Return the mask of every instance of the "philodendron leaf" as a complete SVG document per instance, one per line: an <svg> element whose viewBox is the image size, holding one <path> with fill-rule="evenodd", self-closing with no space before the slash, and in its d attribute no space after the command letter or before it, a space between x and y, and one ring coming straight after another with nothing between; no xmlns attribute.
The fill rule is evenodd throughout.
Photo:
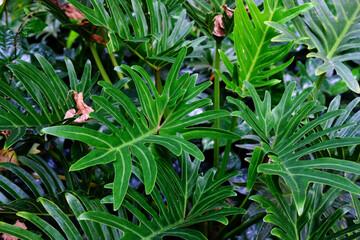
<svg viewBox="0 0 360 240"><path fill-rule="evenodd" d="M346 64L347 61L360 60L360 54L359 50L360 42L360 25L359 21L360 17L360 0L355 0L351 1L345 0L330 1L328 2L321 0L283 0L284 5L289 8L293 7L299 3L308 2L314 3L315 7L309 11L304 13L304 18L300 17L293 19L294 26L302 38L300 42L306 44L311 51L306 57L314 57L322 59L324 63L316 68L316 75L324 74L328 71L335 70L343 79L351 90L360 94L360 88L356 78L352 73L350 68ZM274 38L273 41L298 40L298 38L294 33L287 31L280 25L276 23L270 22L270 25L285 33L278 38Z"/></svg>
<svg viewBox="0 0 360 240"><path fill-rule="evenodd" d="M200 137L205 133L214 136L222 136L226 138L239 138L236 134L226 131L219 131L208 128L199 128L193 129L189 127L200 122L207 121L219 117L224 117L229 115L228 111L220 110L206 111L200 114L188 117L187 115L197 109L212 104L210 99L191 100L209 86L208 82L195 86L196 77L185 74L177 79L182 63L186 55L186 48L183 48L169 72L162 94L158 93L149 75L139 66L130 67L123 64L119 69L125 76L130 77L135 83L141 106L140 111L123 92L111 85L104 82L99 83L105 92L114 100L115 104L111 103L108 99L102 96L93 96L92 100L98 105L100 110L105 110L115 120L111 121L101 116L97 112L89 114L92 118L96 119L108 126L112 132L111 136L88 128L76 126L56 126L43 129L44 133L84 142L95 148L90 153L79 160L70 167L73 171L100 164L114 162L115 177L113 186L114 204L114 209L118 209L123 201L130 178L132 169L131 158L131 153L136 157L141 167L144 178L145 191L148 195L154 187L157 174L157 165L149 148L149 143L154 143L164 147L177 156L184 151L203 161L205 156L194 144L183 139L178 133L184 133L188 139ZM120 109L124 110L129 115L126 119Z"/></svg>
<svg viewBox="0 0 360 240"><path fill-rule="evenodd" d="M6 83L0 81L0 92L16 103L16 105L2 97L0 99L0 130L10 130L11 134L5 143L4 148L8 148L24 136L28 128L35 128L39 129L63 120L65 116L66 111L74 107L71 100L67 99L67 95L70 90L66 85L59 77L50 63L42 55L36 54L35 55L43 70L41 71L31 64L22 60L17 60L17 64L8 64L7 66L14 74L24 87L27 93L25 93L19 89L10 88ZM85 99L89 97L90 90L94 84L90 74L91 70L91 65L88 61L85 66L84 74L80 82L77 81L75 69L69 67L69 74L74 81L71 87L79 90L83 90ZM27 100L25 94L30 95L33 100L33 104ZM67 58L67 64L73 64ZM19 104L24 110L17 107ZM37 112L37 107L42 111ZM34 105L38 105L34 109Z"/></svg>
<svg viewBox="0 0 360 240"><path fill-rule="evenodd" d="M150 195L155 204L151 204L139 193L131 188L128 189L126 198L123 202L122 206L132 213L139 223L134 223L125 216L119 217L112 214L96 211L89 211L79 216L79 220L90 220L94 222L101 223L120 230L124 235L122 239L161 239L166 236L171 237L173 236L184 239L206 239L202 233L198 230L184 228L198 223L210 221L217 221L224 224L228 223L226 216L237 214L244 214L246 210L231 206L224 200L230 197L236 195L234 191L237 187L230 185L221 187L228 179L239 174L238 172L229 173L219 179L215 179L215 170L211 169L204 174L206 175L199 174L200 161L196 158L193 162L188 154L182 153L178 159L181 171L180 176L175 172L171 162L160 158L157 159L158 169L157 183ZM146 177L135 167L134 172L139 179L143 180Z"/></svg>
<svg viewBox="0 0 360 240"><path fill-rule="evenodd" d="M266 21L272 21L278 23L283 23L290 20L298 15L307 11L312 8L312 4L308 3L300 6L291 8L285 11L282 5L282 1L278 0L271 1L267 0L263 0L264 10L260 11L253 0L246 0L246 9L242 0L237 0L234 16L235 25L234 28L234 43L237 59L237 63L233 65L224 52L220 52L221 56L228 71L233 79L230 80L220 73L224 82L226 83L226 88L237 93L241 96L249 95L245 91L246 89L242 82L246 81L250 82L256 87L273 86L281 81L270 77L281 71L291 64L293 58L281 64L276 64L286 56L293 46L293 42L280 45L273 45L271 39L279 35L273 28L265 24Z"/></svg>
<svg viewBox="0 0 360 240"><path fill-rule="evenodd" d="M306 190L310 182L320 183L336 187L352 193L360 194L360 188L348 179L335 172L344 172L360 174L360 169L358 164L347 160L322 157L312 160L309 156L324 150L338 149L342 147L360 144L360 138L356 137L347 137L332 139L321 138L332 132L347 128L357 124L352 122L318 130L318 127L339 116L346 114L347 110L335 110L329 111L316 118L312 119L311 116L325 109L321 106L318 107L315 100L304 102L313 89L310 88L306 89L300 94L294 97L293 93L295 86L294 82L290 83L287 87L279 103L275 108L271 109L271 95L266 91L263 102L260 98L252 84L245 82L244 83L253 99L255 108L255 113L240 100L228 97L229 102L233 103L238 106L240 110L233 113L233 115L243 118L261 139L263 148L267 151L271 153L271 158L258 166L257 171L271 175L280 175L291 189L292 193L299 215L301 215L304 209ZM254 160L257 153L255 152Z"/></svg>

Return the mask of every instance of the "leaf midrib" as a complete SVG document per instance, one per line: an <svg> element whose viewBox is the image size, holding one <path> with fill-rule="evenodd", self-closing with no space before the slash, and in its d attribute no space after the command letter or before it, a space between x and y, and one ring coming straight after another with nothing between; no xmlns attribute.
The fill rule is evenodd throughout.
<svg viewBox="0 0 360 240"><path fill-rule="evenodd" d="M261 50L264 44L264 40L270 27L269 25L264 24L266 27L264 32L262 36L261 42L260 43L258 48L254 57L255 61L252 61L250 68L248 72L244 81L249 81L251 74L252 73L256 63L258 62L258 58ZM275 12L274 10L272 13L271 11L270 20L268 21L271 21Z"/></svg>
<svg viewBox="0 0 360 240"><path fill-rule="evenodd" d="M354 12L354 13L346 24L343 30L337 39L335 43L326 57L327 59L331 59L338 48L340 44L344 38L352 24L356 17L359 13L360 9L360 5L358 4L356 9Z"/></svg>

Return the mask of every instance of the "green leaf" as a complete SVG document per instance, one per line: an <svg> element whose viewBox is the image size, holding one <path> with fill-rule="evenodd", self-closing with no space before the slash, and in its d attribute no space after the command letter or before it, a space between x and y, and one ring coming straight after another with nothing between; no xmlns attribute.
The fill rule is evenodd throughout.
<svg viewBox="0 0 360 240"><path fill-rule="evenodd" d="M254 2L250 0L246 0L247 9L241 0L235 2L237 6L234 13L235 24L234 29L234 43L237 59L237 63L233 65L224 52L220 52L222 58L228 71L233 77L232 82L222 75L223 80L226 84L226 88L237 93L243 97L248 95L245 91L245 87L243 84L245 81L250 82L256 87L272 86L280 81L268 78L281 71L291 64L293 58L282 64L275 66L274 65L286 56L293 46L293 42L286 44L272 46L271 39L279 35L275 30L266 24L267 20L279 23L283 23L309 10L313 5L307 4L285 10L282 5L282 1L277 0L273 1L268 0L264 1L264 11L260 11Z"/></svg>
<svg viewBox="0 0 360 240"><path fill-rule="evenodd" d="M175 236L184 239L206 239L199 231L185 228L184 227L198 223L208 221L218 221L225 224L228 222L226 216L245 213L245 209L234 208L225 203L225 199L235 195L234 191L236 187L232 186L221 187L221 185L231 177L238 175L236 172L229 174L218 180L214 179L215 172L213 169L209 171L203 177L199 173L200 160L191 161L188 154L183 153L179 161L181 168L181 178L174 170L171 162L159 158L157 159L158 173L156 181L158 188L154 187L151 196L156 205L150 204L140 193L129 187L126 199L121 206L125 208L138 220L138 223L133 222L125 216L119 217L112 214L96 211L91 211L81 214L79 220L89 220L107 225L118 229L124 233L123 239L160 239L166 236ZM140 170L135 168L134 173L142 180L145 176ZM166 205L163 200L162 195L166 200ZM170 209L166 206L173 206ZM191 207L190 202L192 202L192 210Z"/></svg>
<svg viewBox="0 0 360 240"><path fill-rule="evenodd" d="M58 122L63 120L66 111L72 108L73 104L71 100L67 100L67 95L70 89L66 85L59 77L50 63L42 56L35 54L36 57L44 72L41 71L31 64L25 61L18 60L18 64L11 64L7 65L24 87L26 91L34 101L36 108L23 96L26 96L23 90L11 88L5 83L0 80L0 92L15 101L15 105L9 101L2 98L0 101L0 130L10 130L11 134L7 140L4 147L8 148L19 140L26 133L26 129L31 128L40 129L44 127ZM91 82L91 77L89 73L91 72L91 66L88 62L85 67L84 73L86 73L79 83L77 81L72 84L74 88L82 88L85 97L88 97L91 88L94 82ZM76 73L71 69L71 75L76 78ZM26 114L17 107L19 104L26 112ZM35 110L40 108L40 114Z"/></svg>
<svg viewBox="0 0 360 240"><path fill-rule="evenodd" d="M266 161L258 166L257 171L271 175L280 175L291 189L295 204L299 215L303 214L306 197L306 190L310 182L315 183L320 183L336 187L352 193L360 194L360 188L348 179L337 174L337 172L346 172L359 174L357 163L346 160L335 159L335 155L331 153L332 149L351 146L360 144L360 138L349 137L329 139L327 135L340 129L345 129L355 125L351 123L342 124L343 120L336 126L327 128L323 130L320 126L325 124L337 117L341 120L343 115L349 112L346 110L330 110L317 118L311 119L312 114L319 114L324 108L316 105L315 101L304 102L306 98L310 93L312 89L305 89L302 93L297 96L293 97L293 92L295 87L295 83L289 84L284 93L278 105L271 110L271 99L270 94L266 92L263 102L256 92L254 86L247 82L244 83L253 99L255 107L255 113L241 101L233 98L228 98L229 101L237 105L241 111L234 112L233 115L243 118L261 139L263 148L268 152L272 154L268 156L270 161ZM258 152L255 152L253 158L258 159ZM315 159L311 160L312 155Z"/></svg>
<svg viewBox="0 0 360 240"><path fill-rule="evenodd" d="M17 215L28 220L34 224L38 227L53 240L65 240L65 238L61 235L59 231L58 231L52 226L47 222L42 219L36 215L32 213L26 212L18 212Z"/></svg>
<svg viewBox="0 0 360 240"><path fill-rule="evenodd" d="M252 155L249 168L248 170L247 189L247 191L250 191L254 184L258 175L257 167L261 164L265 156L264 152L261 147L256 146Z"/></svg>
<svg viewBox="0 0 360 240"><path fill-rule="evenodd" d="M128 2L120 2L119 5L116 1L108 0L106 2L109 7L110 15L101 0L92 0L93 9L87 7L75 0L69 0L79 11L83 13L88 20L95 25L104 26L110 31L110 40L107 45L110 52L116 51L120 50L121 42L127 46L132 52L147 63L151 67L158 70L170 63L172 63L180 52L181 48L185 46L189 48L188 55L196 48L201 39L201 43L205 38L184 41L184 38L189 34L194 23L186 21L186 12L184 9L178 17L170 19L169 9L164 5L164 1L150 0L145 1L135 0Z"/></svg>
<svg viewBox="0 0 360 240"><path fill-rule="evenodd" d="M333 3L326 3L325 1L311 0L315 5L313 9L305 13L303 19L297 18L293 20L294 25L301 37L306 37L306 40L300 42L307 45L310 50L315 49L306 57L314 57L322 59L324 61L322 65L317 67L316 72L316 76L335 69L353 92L360 93L360 89L356 77L352 74L350 69L346 64L347 61L359 60L359 33L358 22L360 15L360 1L356 0L352 1L340 0ZM285 6L290 7L295 6L296 0L284 0ZM291 35L287 34L286 38L291 38ZM308 0L304 2L310 2Z"/></svg>
<svg viewBox="0 0 360 240"><path fill-rule="evenodd" d="M0 223L0 231L3 233L8 234L15 237L25 240L42 240L42 238L38 235L34 233L28 231L17 226L12 225L7 223L1 222Z"/></svg>
<svg viewBox="0 0 360 240"><path fill-rule="evenodd" d="M20 35L25 38L29 36L29 34L37 34L43 31L44 28L48 26L45 22L40 19L36 17L35 17L25 22L25 23L21 28Z"/></svg>
<svg viewBox="0 0 360 240"><path fill-rule="evenodd" d="M80 234L73 223L71 221L61 209L51 201L45 198L40 198L37 200L41 202L41 203L44 207L49 213L57 222L64 232L67 237L67 239L75 240L81 240L82 238Z"/></svg>
<svg viewBox="0 0 360 240"><path fill-rule="evenodd" d="M131 160L130 151L137 158L136 165L143 169L145 190L148 195L154 187L157 174L155 159L149 148L149 143L159 144L167 148L176 155L180 155L184 150L200 160L204 160L204 155L194 144L183 139L180 133L190 137L197 137L204 133L223 136L227 138L236 138L238 136L225 131L214 131L209 128L191 128L192 125L221 116L228 116L229 112L222 110L216 111L210 110L197 115L188 116L192 111L210 104L210 99L191 101L209 85L208 83L196 85L196 76L191 76L187 74L177 78L183 61L186 55L185 47L180 52L169 73L162 94L158 94L150 76L139 66L130 67L123 65L118 69L126 76L132 79L135 83L141 107L140 111L123 92L111 85L103 82L99 83L108 97L100 96L92 96L93 101L98 107L95 113L90 113L91 117L108 126L112 133L106 134L86 127L72 126L57 126L45 128L41 131L57 136L84 142L95 148L90 153L79 160L72 166L70 170L78 170L100 164L114 162L115 170L115 180L118 187L113 192L115 209L119 208L125 196L131 170ZM105 118L100 111L105 111L109 118Z"/></svg>

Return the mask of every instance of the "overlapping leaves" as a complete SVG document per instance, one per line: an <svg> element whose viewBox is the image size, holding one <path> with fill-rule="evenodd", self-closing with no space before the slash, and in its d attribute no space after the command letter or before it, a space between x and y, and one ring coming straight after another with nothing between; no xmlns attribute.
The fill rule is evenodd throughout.
<svg viewBox="0 0 360 240"><path fill-rule="evenodd" d="M258 164L251 164L249 172L256 173L251 178L256 178L257 172L273 175L278 175L284 178L287 185L291 188L294 200L299 214L303 213L308 183L313 182L320 183L336 187L351 192L358 194L360 193L360 188L348 179L337 174L318 169L329 169L342 172L347 172L356 174L360 174L359 165L354 162L327 157L312 159L310 157L312 153L320 151L340 147L360 144L360 138L348 137L327 140L319 142L316 140L328 133L356 125L353 123L348 123L318 131L316 131L316 127L326 121L347 112L344 110L337 110L328 112L312 120L309 118L315 114L319 114L325 107L318 106L315 100L303 103L313 89L311 88L306 89L299 95L293 98L292 94L295 87L295 82L291 83L286 89L279 104L275 108L271 109L271 100L270 95L267 91L262 102L253 85L247 82L244 83L253 99L255 106L255 113L247 106L242 102L229 96L228 100L238 106L240 110L233 113L233 115L243 118L253 129L257 135L261 138L264 154L257 154L262 158L255 161ZM257 168L257 171L251 171L251 168ZM262 163L264 159L268 163Z"/></svg>
<svg viewBox="0 0 360 240"><path fill-rule="evenodd" d="M33 65L23 60L17 60L18 64L9 64L8 66L17 78L22 84L26 92L10 88L5 82L0 82L0 92L11 99L11 102L2 97L0 99L0 130L10 130L11 134L7 140L4 147L7 148L20 139L26 132L26 128L36 128L39 130L45 126L61 121L64 117L67 110L72 108L73 104L72 100L67 100L67 96L70 89L59 77L52 66L45 58L40 55L36 54L36 57L44 71L43 73ZM71 90L84 93L84 99L89 98L90 90L96 81L96 78L91 80L91 65L90 61L87 62L80 82L78 82L76 73L74 69L73 65L69 59L65 59L68 70ZM17 107L19 105L27 112L25 113ZM29 102L27 97L31 97L33 101Z"/></svg>
<svg viewBox="0 0 360 240"><path fill-rule="evenodd" d="M351 1L345 0L332 1L316 0L311 0L311 2L316 3L315 8L305 13L303 18L297 18L293 20L294 26L301 37L307 37L301 42L307 45L309 49L315 51L306 55L309 57L314 57L322 59L324 63L316 69L316 74L319 75L335 69L337 73L341 76L351 90L360 94L360 89L356 77L352 74L351 70L346 64L347 61L360 60L360 54L359 50L360 42L360 32L359 28L360 12L360 0ZM277 41L284 41L299 39L296 35L279 24L273 23L268 23L285 33L274 40ZM299 3L305 1L283 0L285 6L292 7ZM306 0L305 2L310 2L310 0Z"/></svg>
<svg viewBox="0 0 360 240"><path fill-rule="evenodd" d="M78 170L100 164L114 162L115 175L114 184L114 208L118 209L125 195L128 185L132 168L131 153L138 159L142 168L146 193L150 193L154 187L157 174L157 166L154 158L149 149L149 144L159 144L170 150L173 154L178 155L184 150L200 160L204 159L202 152L193 144L178 136L177 133L182 133L185 139L199 138L205 136L232 138L238 138L235 134L221 130L200 127L188 128L189 126L221 116L228 116L228 112L223 110L213 110L189 117L186 115L199 108L211 104L211 99L201 99L188 103L212 83L206 82L195 87L196 75L183 74L178 80L177 76L186 53L185 47L180 53L169 73L162 94L159 95L149 75L139 66L131 67L124 65L119 69L126 75L130 77L135 83L141 106L140 111L123 92L104 82L99 83L104 87L104 91L116 102L117 107L110 103L108 99L102 96L93 96L92 100L101 108L107 112L114 120L113 122L97 113L90 113L92 117L107 125L112 132L111 136L88 128L73 126L57 126L43 129L43 132L65 138L82 141L95 148L88 154L72 165L71 170ZM120 109L124 110L129 117L125 118Z"/></svg>
<svg viewBox="0 0 360 240"><path fill-rule="evenodd" d="M304 211L300 217L297 213L295 204L292 202L289 203L277 182L277 178L267 175L265 177L265 181L273 195L275 196L276 201L274 202L264 197L265 196L255 195L249 198L261 204L261 206L265 208L268 214L264 219L265 222L273 224L275 227L271 230L271 234L281 239L287 240L298 239L335 239L335 238L354 231L360 227L359 223L337 231L334 226L350 209L343 206L337 208L332 206L337 197L341 194L341 190L333 187L324 192L322 184L314 184L306 195L306 201Z"/></svg>
<svg viewBox="0 0 360 240"><path fill-rule="evenodd" d="M203 177L199 172L200 161L196 159L192 162L188 154L183 154L179 159L181 173L181 177L175 172L171 162L165 161L163 158L158 160L159 171L157 181L158 187L151 192L151 196L157 207L155 207L144 199L143 196L131 188L128 189L126 200L124 200L123 205L136 219L132 221L130 219L122 218L106 213L93 211L82 214L79 218L83 220L90 220L101 223L120 230L125 235L120 239L161 239L165 236L182 238L183 239L206 239L202 233L194 229L184 228L184 227L207 221L217 221L224 224L228 223L226 216L246 213L243 209L231 207L224 199L236 195L234 191L235 187L230 185L223 187L220 186L230 178L236 176L237 172L228 174L219 179L215 180L215 169L210 169ZM144 178L139 170L135 169L136 174L140 179ZM161 193L165 198L166 202L164 203ZM135 205L141 207L136 209Z"/></svg>
<svg viewBox="0 0 360 240"><path fill-rule="evenodd" d="M163 2L155 0L147 0L145 4L138 0L132 0L129 4L125 1L111 0L106 1L110 11L110 16L101 0L91 0L94 9L91 9L81 4L75 0L69 0L69 2L82 12L91 23L100 26L105 26L109 31L110 41L107 46L110 52L119 50L121 41L132 51L152 67L157 70L174 61L182 46L186 46L190 49L195 47L204 40L204 36L191 42L183 40L191 30L193 23L186 24L186 10L182 11L179 17L174 24L170 20L170 15Z"/></svg>
<svg viewBox="0 0 360 240"><path fill-rule="evenodd" d="M54 239L61 240L70 239L83 240L83 232L87 239L95 240L100 239L108 239L112 240L119 239L120 235L119 231L113 228L107 227L103 224L90 221L77 221L83 231L81 234L77 227L68 215L70 214L64 211L61 207L57 205L52 201L44 197L38 198L38 199L45 210L46 215L52 216L54 222L63 230L61 231L57 230L53 224L49 223L49 217L43 218L34 213L22 211L16 213L16 215L29 221L40 229L46 237L43 237L32 232L0 221L0 231L25 240L44 239ZM65 194L66 200L70 208L71 214L74 214L76 218L86 211L98 211L104 213L108 213L106 206L100 203L98 199L91 200L82 194L73 192Z"/></svg>
<svg viewBox="0 0 360 240"><path fill-rule="evenodd" d="M296 7L292 8L286 11L282 6L282 1L278 0L273 1L267 0L264 1L264 11L260 11L256 4L251 0L245 0L249 10L249 14L244 5L243 1L236 1L237 7L234 14L235 21L234 32L234 42L236 54L238 62L234 65L223 52L220 53L224 63L232 78L231 80L222 74L222 78L229 90L236 92L241 96L246 96L245 87L242 82L246 81L250 82L256 87L270 86L279 83L279 80L269 78L284 69L291 64L293 58L286 62L275 67L272 66L276 64L286 56L293 45L293 42L280 45L273 45L272 39L279 34L271 27L264 22L271 21L281 24L286 22L300 14L305 12L313 6L309 3Z"/></svg>

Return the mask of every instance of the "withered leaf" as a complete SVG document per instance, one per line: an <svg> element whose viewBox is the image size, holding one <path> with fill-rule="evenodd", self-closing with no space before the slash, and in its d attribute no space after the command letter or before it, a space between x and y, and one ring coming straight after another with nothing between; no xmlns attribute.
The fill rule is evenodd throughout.
<svg viewBox="0 0 360 240"><path fill-rule="evenodd" d="M76 7L69 3L66 3L60 7L64 10L65 10L65 14L70 18L75 20L79 20L84 18L85 17Z"/></svg>
<svg viewBox="0 0 360 240"><path fill-rule="evenodd" d="M231 18L232 18L233 14L235 10L230 8L225 4L221 7L225 10L225 11L228 17Z"/></svg>
<svg viewBox="0 0 360 240"><path fill-rule="evenodd" d="M217 36L218 37L224 37L226 36L224 24L222 19L222 15L221 14L214 16L214 24L213 35Z"/></svg>
<svg viewBox="0 0 360 240"><path fill-rule="evenodd" d="M214 24L213 35L219 37L224 37L226 36L226 32L225 27L223 20L223 15L221 14L214 16ZM225 4L222 7L225 11L228 17L231 18L232 18L234 11L234 10L230 8Z"/></svg>
<svg viewBox="0 0 360 240"><path fill-rule="evenodd" d="M0 162L9 162L13 163L17 165L19 165L19 164L16 152L10 148L6 149L1 149L0 152Z"/></svg>
<svg viewBox="0 0 360 240"><path fill-rule="evenodd" d="M77 114L82 114L81 116L76 119L73 121L77 123L86 121L89 117L90 112L91 112L95 111L90 107L84 103L83 98L83 94L82 92L78 93L74 91L73 90L74 97L75 103L76 101L78 112L77 110L77 113L75 109L71 109L66 112L64 119L70 118L76 115Z"/></svg>

